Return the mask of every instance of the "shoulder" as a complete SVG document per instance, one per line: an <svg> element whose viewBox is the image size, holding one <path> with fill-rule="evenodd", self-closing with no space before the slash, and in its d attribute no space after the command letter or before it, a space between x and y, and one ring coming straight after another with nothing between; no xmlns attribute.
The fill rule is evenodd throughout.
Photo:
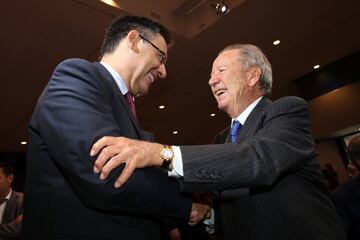
<svg viewBox="0 0 360 240"><path fill-rule="evenodd" d="M76 58L72 58L64 60L58 64L58 67L65 66L88 66L92 64L92 63L84 59Z"/></svg>
<svg viewBox="0 0 360 240"><path fill-rule="evenodd" d="M11 198L16 199L18 201L22 201L24 196L23 193L19 192L17 192L13 190L11 196Z"/></svg>
<svg viewBox="0 0 360 240"><path fill-rule="evenodd" d="M307 102L303 99L295 96L288 96L279 99L273 102L273 106L278 106L276 107L282 106L286 107L287 106L293 107L295 106L299 106L306 107L308 106Z"/></svg>
<svg viewBox="0 0 360 240"><path fill-rule="evenodd" d="M82 72L85 72L95 68L95 66L90 62L86 60L78 58L70 58L72 59L67 59L59 63L55 69L55 72L61 71L62 72L73 71L71 72L78 70Z"/></svg>
<svg viewBox="0 0 360 240"><path fill-rule="evenodd" d="M69 84L74 85L74 82L80 83L80 82L89 84L93 85L96 81L95 80L100 78L100 75L97 69L96 65L86 60L77 58L73 58L71 59L67 59L58 64L58 65L55 69L51 79L53 83L58 82L62 84Z"/></svg>
<svg viewBox="0 0 360 240"><path fill-rule="evenodd" d="M309 112L309 108L307 102L303 99L298 97L292 96L287 96L274 101L268 109L269 112L280 113L298 113L300 112L304 113L308 113Z"/></svg>

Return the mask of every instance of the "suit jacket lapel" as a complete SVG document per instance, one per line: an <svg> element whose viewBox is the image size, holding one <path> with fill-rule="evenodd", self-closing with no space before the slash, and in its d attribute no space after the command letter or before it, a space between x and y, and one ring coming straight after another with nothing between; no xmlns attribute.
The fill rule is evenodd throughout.
<svg viewBox="0 0 360 240"><path fill-rule="evenodd" d="M119 99L120 102L122 106L125 110L129 118L137 133L140 137L140 139L143 139L143 136L137 121L132 113L129 105L125 97L121 92L116 82L111 75L106 69L104 66L97 62L95 62L94 65L102 77L104 79L107 81L115 94L117 99Z"/></svg>
<svg viewBox="0 0 360 240"><path fill-rule="evenodd" d="M259 117L264 111L267 107L271 105L271 100L267 97L265 95L255 107L250 114L246 120L241 130L237 139L237 142L241 141L246 138L248 137L248 135L254 132L253 130L256 126L256 124L253 124L257 122Z"/></svg>
<svg viewBox="0 0 360 240"><path fill-rule="evenodd" d="M238 143L243 141L244 139L248 137L249 134L253 132L253 128L255 127L255 124L254 124L257 120L259 116L267 107L271 105L271 101L268 97L264 96L252 111L246 120L244 124L239 133L237 140ZM227 131L227 136L225 142L226 143L230 143L230 130L231 126L226 129Z"/></svg>
<svg viewBox="0 0 360 240"><path fill-rule="evenodd" d="M7 223L11 221L12 220L11 217L12 213L11 212L12 209L15 209L15 205L14 192L13 190L10 196L9 201L8 199L5 207L2 221L3 223Z"/></svg>

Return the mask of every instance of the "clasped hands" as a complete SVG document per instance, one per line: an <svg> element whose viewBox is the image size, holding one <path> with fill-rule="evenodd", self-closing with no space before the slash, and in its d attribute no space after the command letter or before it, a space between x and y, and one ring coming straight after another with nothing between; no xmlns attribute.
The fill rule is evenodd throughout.
<svg viewBox="0 0 360 240"><path fill-rule="evenodd" d="M136 168L142 168L152 166L161 166L163 162L160 153L163 147L161 144L142 141L121 137L116 137L106 136L97 141L93 146L90 152L91 157L98 155L94 165L94 173L100 173L100 179L106 179L111 171L118 166L124 163L125 165L122 172L115 182L114 186L117 188L121 187L128 179ZM188 223L191 225L195 225L199 222L208 217L210 213L211 198L205 194L196 193L194 196Z"/></svg>

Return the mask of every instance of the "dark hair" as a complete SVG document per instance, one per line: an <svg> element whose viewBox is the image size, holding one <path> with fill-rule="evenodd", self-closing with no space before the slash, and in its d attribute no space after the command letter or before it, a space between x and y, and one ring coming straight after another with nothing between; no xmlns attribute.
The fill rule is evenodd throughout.
<svg viewBox="0 0 360 240"><path fill-rule="evenodd" d="M355 163L355 161L359 161L360 159L360 135L351 139L351 140L348 146L347 151L350 158L353 163Z"/></svg>
<svg viewBox="0 0 360 240"><path fill-rule="evenodd" d="M128 32L132 30L136 30L142 35L150 39L150 41L155 34L160 34L164 39L167 44L169 44L171 40L170 36L170 32L163 26L149 19L144 17L130 16L126 16L122 17L117 17L109 26L106 31L103 43L100 51L100 55L102 56L113 51L121 40L125 37Z"/></svg>
<svg viewBox="0 0 360 240"><path fill-rule="evenodd" d="M8 163L0 162L0 167L3 171L3 172L6 177L13 174L13 169L10 165L6 164Z"/></svg>

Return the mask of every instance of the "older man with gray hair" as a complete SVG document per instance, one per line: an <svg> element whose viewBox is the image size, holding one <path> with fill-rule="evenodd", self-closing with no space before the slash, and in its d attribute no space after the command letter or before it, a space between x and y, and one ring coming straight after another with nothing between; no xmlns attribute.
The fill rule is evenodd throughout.
<svg viewBox="0 0 360 240"><path fill-rule="evenodd" d="M219 191L221 221L225 239L244 239L248 240L271 239L277 240L330 239L345 239L345 235L338 220L335 209L327 195L321 176L318 156L309 126L309 110L306 101L296 97L285 97L273 102L269 98L272 87L272 72L270 62L257 46L246 44L235 44L227 47L220 52L213 63L209 85L220 109L226 112L231 119L230 126L218 135L216 139L217 144L196 146L165 146L161 144L149 143L118 137L104 137L94 144L90 155L99 154L93 171L102 173L100 177L105 178L114 167L122 163L127 164L117 182L116 187L121 186L135 168L149 166L167 166L170 175L178 178L183 191Z"/></svg>

